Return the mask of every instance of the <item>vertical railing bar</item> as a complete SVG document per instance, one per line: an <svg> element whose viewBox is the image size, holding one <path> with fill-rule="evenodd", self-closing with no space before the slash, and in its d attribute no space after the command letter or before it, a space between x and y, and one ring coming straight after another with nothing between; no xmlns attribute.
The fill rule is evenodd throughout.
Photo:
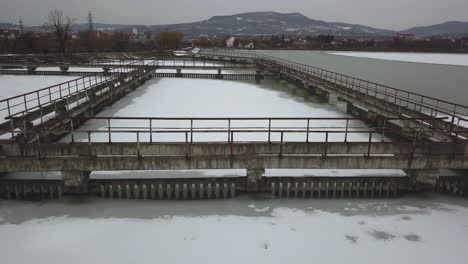
<svg viewBox="0 0 468 264"><path fill-rule="evenodd" d="M75 142L74 135L74 128L73 119L70 119L71 128L71 132L72 142L73 143Z"/></svg>
<svg viewBox="0 0 468 264"><path fill-rule="evenodd" d="M273 120L269 119L268 135L268 143L271 143L271 121Z"/></svg>
<svg viewBox="0 0 468 264"><path fill-rule="evenodd" d="M141 158L140 142L140 132L138 131L136 132L137 138L137 152L138 158Z"/></svg>
<svg viewBox="0 0 468 264"><path fill-rule="evenodd" d="M152 119L149 119L150 129L150 143L153 143L153 135L152 130L153 132L152 127Z"/></svg>
<svg viewBox="0 0 468 264"><path fill-rule="evenodd" d="M228 135L227 133L228 137L228 143L230 143L230 138L231 124L231 119L228 119Z"/></svg>
<svg viewBox="0 0 468 264"><path fill-rule="evenodd" d="M374 132L370 131L369 134L368 149L367 153L367 157L370 157L371 148L372 134Z"/></svg>
<svg viewBox="0 0 468 264"><path fill-rule="evenodd" d="M190 131L191 135L191 144L193 144L193 119L189 120L191 121L191 133Z"/></svg>
<svg viewBox="0 0 468 264"><path fill-rule="evenodd" d="M344 142L346 143L349 141L347 140L348 138L349 122L349 118L347 118L346 121L345 136Z"/></svg>
<svg viewBox="0 0 468 264"><path fill-rule="evenodd" d="M279 156L282 157L283 153L283 149L284 135L284 131L281 131L281 138L280 147L280 151Z"/></svg>
<svg viewBox="0 0 468 264"><path fill-rule="evenodd" d="M111 134L111 122L110 118L107 119L108 133L108 143L112 143Z"/></svg>

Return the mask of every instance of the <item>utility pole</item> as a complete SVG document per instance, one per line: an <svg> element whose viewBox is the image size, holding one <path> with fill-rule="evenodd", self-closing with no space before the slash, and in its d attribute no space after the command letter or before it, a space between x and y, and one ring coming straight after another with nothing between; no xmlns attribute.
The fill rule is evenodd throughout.
<svg viewBox="0 0 468 264"><path fill-rule="evenodd" d="M23 35L24 33L24 27L22 17L20 17L19 22L20 34Z"/></svg>
<svg viewBox="0 0 468 264"><path fill-rule="evenodd" d="M89 10L88 15L88 28L89 32L92 32L93 30L93 18L91 10Z"/></svg>

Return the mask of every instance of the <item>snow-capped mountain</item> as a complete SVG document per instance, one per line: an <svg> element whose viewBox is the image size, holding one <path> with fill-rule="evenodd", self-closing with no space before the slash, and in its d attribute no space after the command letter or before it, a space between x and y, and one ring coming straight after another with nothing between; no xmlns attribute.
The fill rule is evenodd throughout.
<svg viewBox="0 0 468 264"><path fill-rule="evenodd" d="M142 25L133 25L111 24L95 23L94 28L101 31L115 31L132 32L134 28L138 28L138 32L152 32L152 33L169 30L182 32L187 37L196 37L200 35L268 35L272 34L279 35L283 34L305 36L331 34L335 36L364 37L396 36L396 31L375 28L357 24L352 24L337 22L329 22L311 19L299 13L257 12L250 12L235 15L215 16L209 19L199 22L150 26ZM422 27L416 27L400 32L413 33L418 37L441 36L468 36L468 22L453 21L440 24ZM75 24L73 28L74 31L87 30L88 24ZM19 28L16 24L0 23L0 29ZM32 27L25 27L26 30L39 31L44 31L47 29L43 26L34 26Z"/></svg>
<svg viewBox="0 0 468 264"><path fill-rule="evenodd" d="M168 25L154 26L150 27L151 31L171 30L180 31L188 35L211 34L234 34L244 35L267 34L304 35L317 35L328 34L348 36L360 36L393 35L395 32L359 25L340 23L333 23L311 19L299 13L256 12L224 16L215 16L209 19L200 22Z"/></svg>

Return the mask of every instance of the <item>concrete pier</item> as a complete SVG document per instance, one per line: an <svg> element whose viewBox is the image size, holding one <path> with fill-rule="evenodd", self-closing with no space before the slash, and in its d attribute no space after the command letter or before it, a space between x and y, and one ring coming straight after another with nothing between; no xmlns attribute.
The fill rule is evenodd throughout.
<svg viewBox="0 0 468 264"><path fill-rule="evenodd" d="M90 171L63 171L61 172L62 176L64 185L64 191L68 193L74 193L78 194L83 193L87 193L88 191L88 185L89 177L91 173Z"/></svg>
<svg viewBox="0 0 468 264"><path fill-rule="evenodd" d="M431 191L435 189L459 195L466 194L468 185L463 177L441 177L440 169L468 170L468 128L461 126L462 114L468 107L457 105L308 66L273 58L250 54L241 55L206 55L203 65L190 60L148 65L143 61L137 64L115 66L99 64L104 72L87 79L78 79L71 90L71 83L59 85L2 100L5 121L0 126L0 135L13 134L11 138L0 141L0 173L62 171L62 181L23 181L0 180L0 196L9 199L27 199L31 197L59 198L63 194L95 194L105 198L134 199L225 199L243 193L267 193L273 196L291 198L390 198L409 191ZM153 77L162 78L198 78L240 80L260 80L264 78L281 78L303 87L294 91L297 96L319 95L325 98L332 105L346 103L346 112L369 125L368 131L361 128L350 129L349 125L354 119L342 120L338 127L331 130L329 126L310 125L317 118L277 118L277 120L303 124L292 127L272 126L272 120L279 123L274 117L254 120L269 124L262 128L234 128L231 121L244 119L232 117L220 120L228 127L193 128L193 123L203 118L181 118L176 121L190 122L191 126L171 131L153 127L153 119L145 117L133 117L128 120L149 123L149 127L119 128L111 125L112 117L102 117L107 124L105 131L80 130L80 126L100 111L132 91ZM213 169L246 169L246 177L191 179L124 179L90 180L90 171L151 170L208 170ZM407 177L303 177L264 177L265 169L400 169L406 171ZM210 133L215 130L229 138L223 142L194 142L193 134ZM221 70L238 64L255 66L255 72L248 74L223 74ZM156 134L175 133L185 134L185 142L155 142ZM263 133L265 141L235 141L236 136L243 133ZM205 68L208 60L219 63L209 66L216 74L182 73L182 69ZM113 142L113 133L135 133L136 142ZM363 133L368 139L350 143L348 133ZM108 141L94 142L91 133L106 133ZM303 135L303 142L287 142L288 134ZM75 142L76 133L88 134L87 141ZM326 142L312 142L315 133L324 137ZM67 63L59 67L62 74L70 74ZM157 73L156 69L176 69L176 73ZM56 141L66 135L71 135L71 142L65 143ZM342 141L333 141L331 135L339 135ZM27 69L31 73L37 69L32 63ZM447 115L449 120L439 119L440 115ZM334 122L335 117L320 122Z"/></svg>
<svg viewBox="0 0 468 264"><path fill-rule="evenodd" d="M261 168L254 168L252 169L247 169L247 191L250 192L258 192L260 187L259 184L259 183L261 180L262 176L265 172L265 169Z"/></svg>

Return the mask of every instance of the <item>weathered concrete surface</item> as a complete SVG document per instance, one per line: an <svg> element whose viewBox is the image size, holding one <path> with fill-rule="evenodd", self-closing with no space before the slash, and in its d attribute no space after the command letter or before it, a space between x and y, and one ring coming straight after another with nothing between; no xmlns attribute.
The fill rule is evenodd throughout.
<svg viewBox="0 0 468 264"><path fill-rule="evenodd" d="M434 190L435 187L438 179L440 175L440 170L438 169L423 169L421 170L405 170L405 174L406 173L409 180L413 187L419 189L419 190L430 191Z"/></svg>
<svg viewBox="0 0 468 264"><path fill-rule="evenodd" d="M345 142L312 142L308 143L292 142L284 143L274 142L270 143L252 142L238 142L232 144L224 143L149 143L123 142L103 143L85 142L63 143L22 144L11 141L4 141L0 146L0 156L13 157L37 157L38 152L43 157L90 156L135 156L139 154L144 156L151 155L184 155L188 156L215 155L237 155L274 154L305 154L328 155L338 154L345 155L358 155L363 156L368 154L375 155L397 155L401 157L418 156L427 154L448 156L452 155L461 156L468 156L468 144L440 143L420 143L416 145L409 143L387 142Z"/></svg>
<svg viewBox="0 0 468 264"><path fill-rule="evenodd" d="M359 156L327 156L327 157L312 155L275 155L209 156L166 156L118 157L70 157L24 158L16 157L0 158L0 172L11 172L60 171L66 170L79 171L95 171L146 170L176 170L199 169L234 169L257 168L282 169L418 169L453 169L468 168L468 157L459 157L455 158L445 157L418 156L411 159L402 157L380 156L363 157Z"/></svg>
<svg viewBox="0 0 468 264"><path fill-rule="evenodd" d="M261 168L248 168L247 171L247 191L250 192L258 192L259 190L259 184L261 180L262 176L265 172L265 169Z"/></svg>
<svg viewBox="0 0 468 264"><path fill-rule="evenodd" d="M94 179L87 182L88 193L115 199L150 199L167 200L174 199L178 200L197 199L223 199L235 197L240 193L253 191L263 193L268 193L273 196L303 198L384 198L397 197L400 192L412 191L406 177L289 177L263 177L257 181L257 189L253 190L249 184L246 177L221 177L217 178L179 178L129 179ZM21 200L26 199L51 199L60 198L63 193L77 194L76 190L64 187L63 182L56 180L9 180L0 180L0 198ZM255 173L262 173L261 169Z"/></svg>
<svg viewBox="0 0 468 264"><path fill-rule="evenodd" d="M88 191L88 185L89 177L91 173L90 171L62 171L62 175L64 188L64 191L68 193L87 193Z"/></svg>

